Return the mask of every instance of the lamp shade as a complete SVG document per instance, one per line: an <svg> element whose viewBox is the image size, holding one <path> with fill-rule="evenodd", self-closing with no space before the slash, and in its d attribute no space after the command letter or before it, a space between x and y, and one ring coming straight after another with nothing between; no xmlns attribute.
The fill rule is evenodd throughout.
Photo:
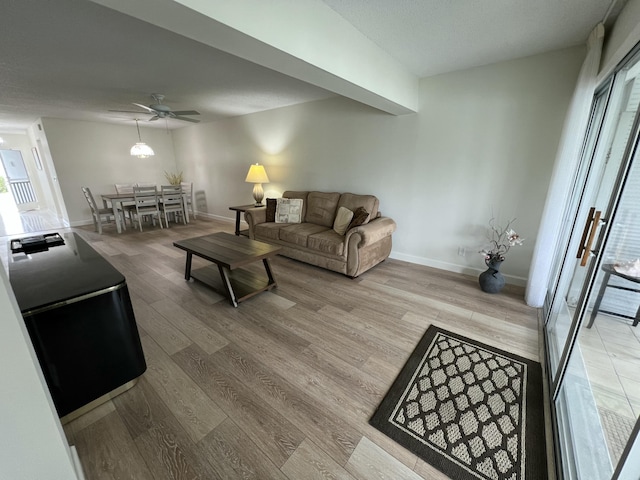
<svg viewBox="0 0 640 480"><path fill-rule="evenodd" d="M253 164L250 168L246 177L245 182L250 183L255 183L260 184L265 183L269 183L269 179L263 166L258 164Z"/></svg>
<svg viewBox="0 0 640 480"><path fill-rule="evenodd" d="M131 147L130 154L139 158L146 158L150 156L154 156L155 154L152 148L143 142L139 142Z"/></svg>

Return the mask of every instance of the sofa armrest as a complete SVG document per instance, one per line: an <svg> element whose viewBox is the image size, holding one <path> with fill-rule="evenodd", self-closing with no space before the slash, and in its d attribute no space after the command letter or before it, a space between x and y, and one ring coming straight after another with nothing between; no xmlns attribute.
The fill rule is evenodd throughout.
<svg viewBox="0 0 640 480"><path fill-rule="evenodd" d="M249 229L249 237L254 240L254 229L255 225L266 222L266 207L257 207L249 209L244 212L244 216L245 220L248 225Z"/></svg>
<svg viewBox="0 0 640 480"><path fill-rule="evenodd" d="M348 231L345 236L345 242L348 244L352 236L356 236L354 238L355 241L359 236L359 242L357 247L360 248L373 244L386 237L390 236L396 229L396 224L394 220L388 217L379 217L366 224L355 227Z"/></svg>

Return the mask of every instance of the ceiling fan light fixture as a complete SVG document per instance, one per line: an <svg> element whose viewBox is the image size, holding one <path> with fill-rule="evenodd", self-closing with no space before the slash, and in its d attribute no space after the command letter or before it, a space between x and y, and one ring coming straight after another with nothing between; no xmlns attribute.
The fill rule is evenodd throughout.
<svg viewBox="0 0 640 480"><path fill-rule="evenodd" d="M132 104L144 110L144 112L125 110L109 110L110 112L129 113L139 114L144 113L152 115L151 122L160 118L166 119L166 118L185 121L193 123L199 123L200 120L189 118L186 116L201 115L197 110L172 110L170 106L162 103L165 95L157 94L151 94L152 97L156 103L147 106L139 103L134 103Z"/></svg>
<svg viewBox="0 0 640 480"><path fill-rule="evenodd" d="M151 147L146 144L147 143L142 142L138 123L138 119L135 119L139 140L136 144L131 147L130 151L130 155L140 158L147 158L156 154Z"/></svg>

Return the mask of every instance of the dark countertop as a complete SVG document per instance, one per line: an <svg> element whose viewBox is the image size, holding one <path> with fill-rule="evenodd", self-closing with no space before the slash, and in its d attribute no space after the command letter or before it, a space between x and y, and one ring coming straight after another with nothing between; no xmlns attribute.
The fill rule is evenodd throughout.
<svg viewBox="0 0 640 480"><path fill-rule="evenodd" d="M64 245L52 246L46 251L27 254L23 253L12 253L9 249L9 274L10 282L19 306L23 313L53 304L96 292L125 283L125 277L119 272L78 235L72 232L65 232L60 234L65 241ZM22 235L9 239L24 238L30 235Z"/></svg>

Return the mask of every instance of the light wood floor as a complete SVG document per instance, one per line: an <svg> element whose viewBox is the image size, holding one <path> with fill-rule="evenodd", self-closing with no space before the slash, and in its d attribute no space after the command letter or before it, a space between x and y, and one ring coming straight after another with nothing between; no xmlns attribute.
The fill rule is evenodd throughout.
<svg viewBox="0 0 640 480"><path fill-rule="evenodd" d="M174 240L221 231L232 231L232 224L199 219L189 225L116 234L114 228L99 236L88 228L76 230L126 276L148 366L137 386L65 426L70 444L75 444L88 479L361 479L439 479L448 478L371 427L367 422L430 323L538 361L539 347L537 311L525 305L521 289L508 289L496 296L481 293L474 278L389 259L355 280L279 256L272 261L279 288L249 299L234 310L226 300L205 286L183 280L184 253L171 245ZM194 257L194 267L206 263Z"/></svg>

